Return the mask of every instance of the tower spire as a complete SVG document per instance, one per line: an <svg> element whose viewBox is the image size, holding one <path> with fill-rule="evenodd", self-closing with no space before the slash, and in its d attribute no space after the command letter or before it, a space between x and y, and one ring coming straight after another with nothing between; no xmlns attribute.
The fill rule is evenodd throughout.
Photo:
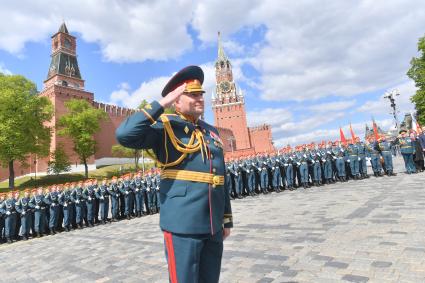
<svg viewBox="0 0 425 283"><path fill-rule="evenodd" d="M59 32L60 32L64 33L69 34L68 30L64 21L63 22L60 27L58 31Z"/></svg>
<svg viewBox="0 0 425 283"><path fill-rule="evenodd" d="M226 61L228 60L226 55L222 46L221 39L221 34L219 30L218 35L218 61Z"/></svg>

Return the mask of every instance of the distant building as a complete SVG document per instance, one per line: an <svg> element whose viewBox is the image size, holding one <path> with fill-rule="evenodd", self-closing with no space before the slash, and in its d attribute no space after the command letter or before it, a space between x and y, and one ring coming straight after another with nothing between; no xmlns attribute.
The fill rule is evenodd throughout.
<svg viewBox="0 0 425 283"><path fill-rule="evenodd" d="M270 125L265 124L255 127L248 127L247 122L244 97L241 90L237 88L233 78L232 65L225 53L221 43L219 33L218 48L218 57L215 64L216 78L216 90L212 97L212 108L214 115L214 125L218 128L222 140L224 144L224 148L226 157L235 157L260 153L269 152L274 150Z"/></svg>

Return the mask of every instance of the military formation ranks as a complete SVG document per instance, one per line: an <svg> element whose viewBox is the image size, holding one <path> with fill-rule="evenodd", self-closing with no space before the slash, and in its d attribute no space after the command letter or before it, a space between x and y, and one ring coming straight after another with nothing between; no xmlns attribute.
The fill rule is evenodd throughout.
<svg viewBox="0 0 425 283"><path fill-rule="evenodd" d="M95 225L118 221L122 219L129 219L159 212L160 208L159 195L160 170L154 169L144 176L140 172L132 176L128 174L118 178L114 177L110 180L104 179L100 185L96 179L60 185L54 185L48 188L26 189L21 197L19 191L12 191L0 195L0 244L5 242L10 243L20 239L25 240L31 237L40 237L44 235L52 235L64 231L68 232L74 229L80 229L84 227L91 227Z"/></svg>
<svg viewBox="0 0 425 283"><path fill-rule="evenodd" d="M417 172L413 160L412 139L402 134L397 138L389 142L385 136L380 136L377 141L373 135L363 142L358 137L347 141L343 143L339 141L316 144L315 143L300 145L293 148L289 146L271 154L258 154L236 159L226 160L226 177L225 181L228 186L228 192L232 199L255 195L261 193L266 194L273 191L278 193L284 190L294 190L298 188L306 189L315 186L321 186L338 182L344 182L369 178L368 169L368 163L370 162L373 175L378 178L385 175L394 176L392 159L395 147L399 147L406 164L406 172L409 174Z"/></svg>

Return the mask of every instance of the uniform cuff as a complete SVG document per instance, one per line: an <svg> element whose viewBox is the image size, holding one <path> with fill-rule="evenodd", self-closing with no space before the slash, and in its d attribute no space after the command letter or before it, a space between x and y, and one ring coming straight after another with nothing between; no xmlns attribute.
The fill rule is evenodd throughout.
<svg viewBox="0 0 425 283"><path fill-rule="evenodd" d="M153 125L164 112L164 108L160 105L158 101L154 101L151 103L149 103L144 106L141 110L142 113L150 120Z"/></svg>
<svg viewBox="0 0 425 283"><path fill-rule="evenodd" d="M223 220L223 224L224 228L232 228L233 226L233 218L231 214L225 214Z"/></svg>

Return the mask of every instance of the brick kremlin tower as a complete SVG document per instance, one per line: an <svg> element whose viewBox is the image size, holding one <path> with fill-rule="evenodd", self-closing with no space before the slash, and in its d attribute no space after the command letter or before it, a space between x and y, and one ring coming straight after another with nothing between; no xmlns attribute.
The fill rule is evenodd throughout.
<svg viewBox="0 0 425 283"><path fill-rule="evenodd" d="M212 98L212 108L214 115L215 125L218 129L222 140L224 144L224 148L226 156L233 157L268 152L273 150L271 130L270 126L265 124L257 127L248 128L247 122L244 97L241 90L237 86L233 79L232 64L226 55L221 43L220 32L218 35L218 57L215 64L216 78L216 91Z"/></svg>
<svg viewBox="0 0 425 283"><path fill-rule="evenodd" d="M77 55L76 51L77 45L76 37L69 33L64 22L60 27L57 33L52 36L51 55L51 61L46 80L44 82L43 89L38 95L46 97L51 101L54 108L53 117L47 124L52 129L51 136L50 153L52 153L57 149L59 145L63 145L66 153L72 165L72 170L80 171L81 167L79 157L73 152L73 142L67 137L58 135L56 127L57 127L60 117L67 113L65 102L71 99L78 99L85 100L95 108L100 109L107 114L107 118L101 122L99 132L95 134L94 138L97 144L97 150L95 156L91 156L88 161L89 165L89 169L94 169L96 160L112 157L111 147L117 143L114 133L117 127L123 122L125 118L135 112L135 110L114 105L106 104L94 101L94 93L85 90L77 59ZM28 166L22 166L17 160L14 164L16 176L45 174L47 170L49 158L40 158L36 156L29 156L27 162ZM8 170L0 167L0 180L5 180L8 176Z"/></svg>

